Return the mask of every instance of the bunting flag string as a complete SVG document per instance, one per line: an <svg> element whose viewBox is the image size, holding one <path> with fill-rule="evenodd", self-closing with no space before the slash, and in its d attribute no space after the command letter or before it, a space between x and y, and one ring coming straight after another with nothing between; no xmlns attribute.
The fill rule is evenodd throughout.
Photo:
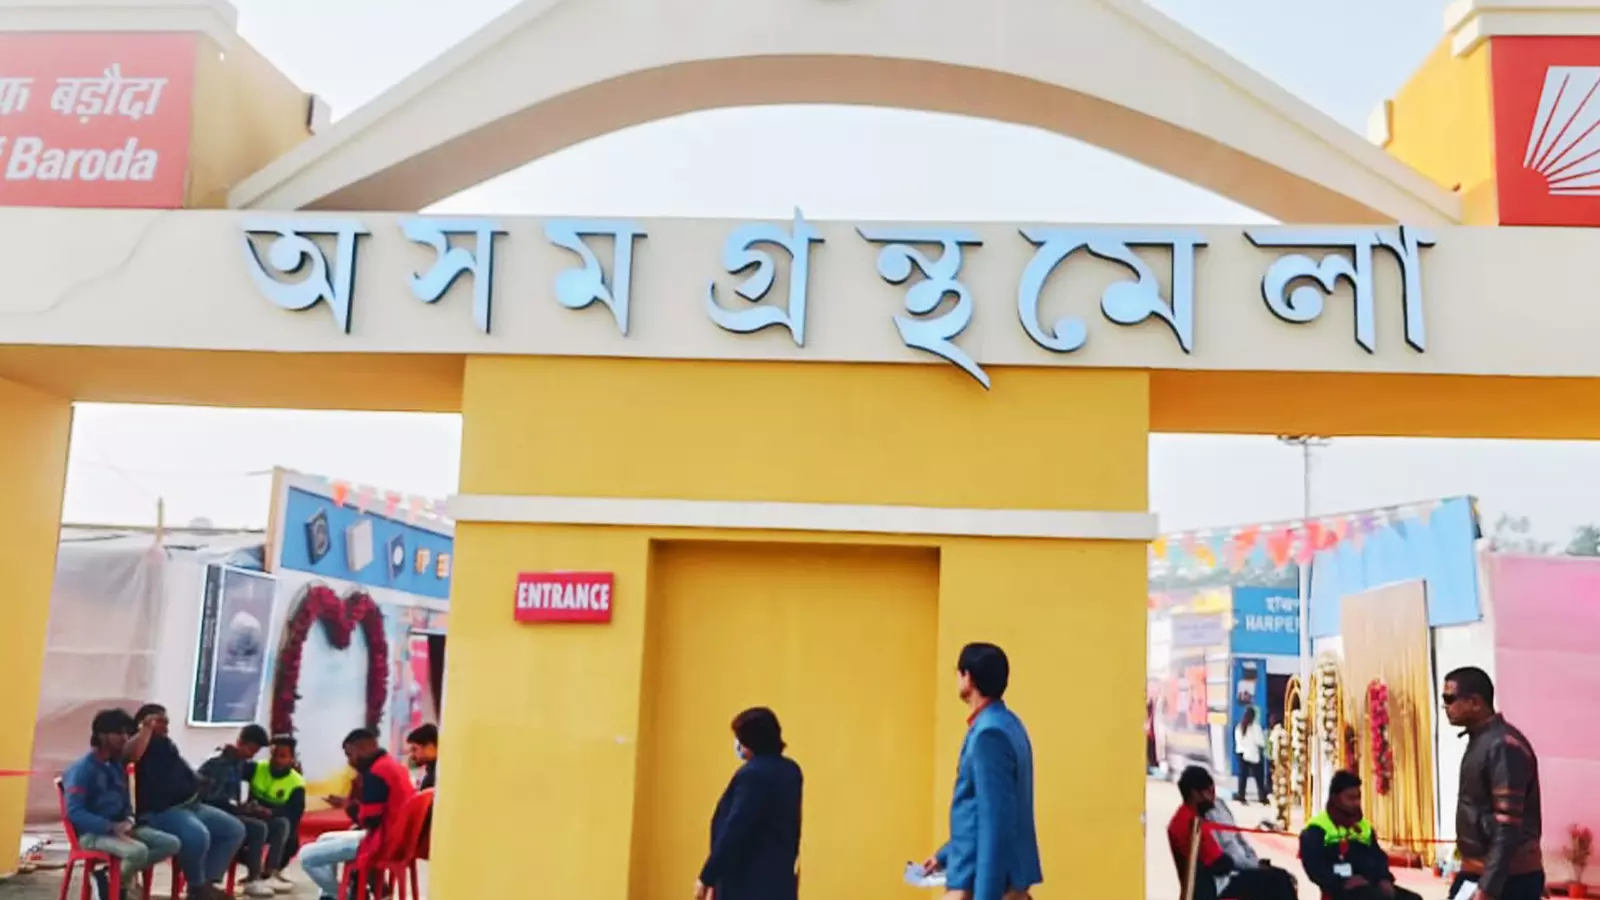
<svg viewBox="0 0 1600 900"><path fill-rule="evenodd" d="M416 524L420 521L450 522L445 501L391 491L383 491L368 485L356 485L349 481L302 473L294 472L297 477L310 480L339 508L353 506L359 513L366 514L374 511L375 505L381 500L381 514L392 519L402 514L407 524Z"/></svg>
<svg viewBox="0 0 1600 900"><path fill-rule="evenodd" d="M1219 529L1202 529L1158 536L1150 543L1148 555L1154 568L1170 571L1225 568L1232 573L1254 566L1270 566L1280 571L1292 563L1308 565L1321 553L1333 551L1347 545L1358 551L1371 541L1387 533L1402 541L1431 525L1435 515L1446 503L1465 502L1475 529L1479 511L1475 497L1459 497L1297 520L1253 524Z"/></svg>

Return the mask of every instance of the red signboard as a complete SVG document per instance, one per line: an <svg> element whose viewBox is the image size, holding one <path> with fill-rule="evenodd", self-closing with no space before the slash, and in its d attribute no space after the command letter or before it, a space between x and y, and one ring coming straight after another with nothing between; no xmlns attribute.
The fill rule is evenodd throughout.
<svg viewBox="0 0 1600 900"><path fill-rule="evenodd" d="M1489 46L1493 89L1494 147L1500 223L1510 225L1600 227L1600 37L1495 37Z"/></svg>
<svg viewBox="0 0 1600 900"><path fill-rule="evenodd" d="M179 208L184 203L198 38L184 34L112 34L0 33L0 206L118 207Z"/></svg>
<svg viewBox="0 0 1600 900"><path fill-rule="evenodd" d="M606 623L612 620L614 588L613 574L608 572L544 572L540 573L519 573L517 580L514 611L516 622L565 622Z"/></svg>

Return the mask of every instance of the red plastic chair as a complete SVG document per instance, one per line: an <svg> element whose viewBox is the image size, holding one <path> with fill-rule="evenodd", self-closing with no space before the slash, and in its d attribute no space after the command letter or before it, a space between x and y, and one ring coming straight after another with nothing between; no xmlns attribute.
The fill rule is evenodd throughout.
<svg viewBox="0 0 1600 900"><path fill-rule="evenodd" d="M429 788L414 795L400 811L396 821L385 836L385 844L377 849L369 859L361 862L346 863L341 881L341 893L347 900L358 895L350 893L354 885L368 883L376 875L395 887L394 900L421 900L419 875L416 864L425 839L425 829L434 798L434 789Z"/></svg>
<svg viewBox="0 0 1600 900"><path fill-rule="evenodd" d="M91 900L91 887L92 875L97 867L103 865L107 868L110 892L113 898L121 898L121 871L120 860L103 851L86 850L81 847L78 835L67 814L63 782L62 778L56 778L54 782L58 795L59 808L64 830L69 844L69 854L64 873L59 900L67 899L75 866L81 863L83 867L83 878L79 900Z"/></svg>

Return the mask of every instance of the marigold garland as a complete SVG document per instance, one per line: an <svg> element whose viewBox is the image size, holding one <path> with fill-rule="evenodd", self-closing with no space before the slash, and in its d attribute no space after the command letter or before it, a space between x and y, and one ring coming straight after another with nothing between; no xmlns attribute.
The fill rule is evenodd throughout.
<svg viewBox="0 0 1600 900"><path fill-rule="evenodd" d="M1367 687L1367 713L1371 736L1370 753L1375 791L1380 795L1387 795L1391 789L1393 778L1394 756L1389 734L1389 694L1387 686L1380 680L1374 679Z"/></svg>
<svg viewBox="0 0 1600 900"><path fill-rule="evenodd" d="M300 695L298 691L305 642L314 626L320 621L333 648L343 650L350 646L356 626L360 627L368 648L368 672L366 688L365 726L376 729L379 725L388 702L389 680L389 651L381 610L368 592L358 590L341 599L333 589L324 584L312 584L307 586L285 625L275 676L271 713L272 734L295 734L294 715Z"/></svg>

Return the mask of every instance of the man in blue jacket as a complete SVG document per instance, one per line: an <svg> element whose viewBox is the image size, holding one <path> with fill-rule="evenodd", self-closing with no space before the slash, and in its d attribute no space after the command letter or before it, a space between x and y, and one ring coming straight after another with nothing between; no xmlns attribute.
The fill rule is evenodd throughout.
<svg viewBox="0 0 1600 900"><path fill-rule="evenodd" d="M1004 652L993 644L971 643L961 650L957 667L960 697L971 709L951 805L949 842L922 865L926 873L944 870L948 896L968 900L1027 900L1030 888L1043 882L1033 814L1033 769L1031 745L1024 725L1002 700L1009 683L1009 662Z"/></svg>
<svg viewBox="0 0 1600 900"><path fill-rule="evenodd" d="M121 861L121 881L124 897L132 898L141 895L135 886L137 873L173 856L180 850L180 839L156 829L135 824L123 757L124 749L135 726L133 718L123 709L108 709L97 713L91 724L91 751L64 772L63 783L68 820L76 831L82 849L105 852ZM107 880L100 874L100 896L109 900L122 900L109 897Z"/></svg>

